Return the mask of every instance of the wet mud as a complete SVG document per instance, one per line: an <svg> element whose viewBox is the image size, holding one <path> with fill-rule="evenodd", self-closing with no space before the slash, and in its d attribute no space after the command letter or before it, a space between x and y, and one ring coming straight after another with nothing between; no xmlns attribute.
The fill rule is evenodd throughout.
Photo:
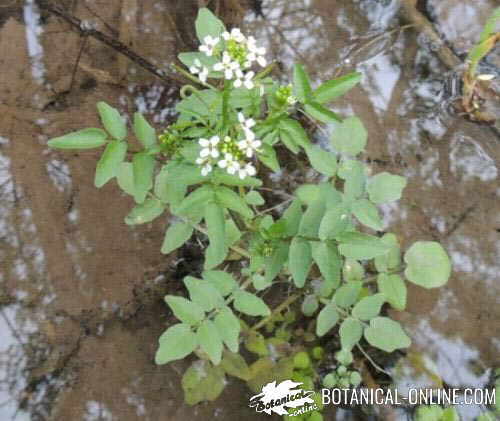
<svg viewBox="0 0 500 421"><path fill-rule="evenodd" d="M39 8L35 0L0 1L0 318L0 420L203 420L215 417L222 420L271 419L254 413L247 405L250 393L241 382L232 380L218 401L190 407L184 404L180 383L185 363L156 367L153 360L158 336L172 320L161 298L168 291L179 291L179 278L200 266L194 242L179 254L165 257L159 253L167 218L144 226L128 227L122 220L133 205L112 182L99 190L92 187L97 151L61 152L47 149L47 139L75 129L99 125L94 104L102 99L130 114L138 108L160 129L171 121L179 86L159 79L133 61L93 37L84 37L62 20ZM400 26L397 1L268 0L263 2L218 2L227 23L240 23L268 47L270 58L280 61L282 72L276 75L286 80L294 60L306 63L315 83L356 68L364 74L362 83L332 106L338 113L360 115L369 132L369 146L364 158L371 163L373 172L388 171L407 176L410 182L400 203L382 208L387 229L401 236L404 247L417 240L441 241L453 259L454 273L447 287L429 291L410 286L408 310L392 314L404 323L413 339L410 356L391 369L398 385L431 384L430 370L450 387L486 386L493 370L500 365L499 306L500 216L498 173L500 138L487 126L474 123L448 110L444 86L456 69L445 68L421 35L410 29L380 35ZM198 5L197 1L77 0L60 2L66 11L121 42L163 70L179 51L192 49L195 43L192 25ZM447 43L461 59L481 32L481 24L495 5L494 1L427 0L425 11ZM298 179L297 162L289 161L280 181L290 189ZM459 408L465 419L473 419L482 408ZM338 419L364 419L362 415L339 411Z"/></svg>

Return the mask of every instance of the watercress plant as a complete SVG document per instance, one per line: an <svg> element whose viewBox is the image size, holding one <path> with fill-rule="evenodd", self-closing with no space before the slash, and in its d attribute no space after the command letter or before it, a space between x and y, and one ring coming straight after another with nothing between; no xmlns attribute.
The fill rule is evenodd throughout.
<svg viewBox="0 0 500 421"><path fill-rule="evenodd" d="M373 175L359 156L366 146L367 132L357 117L341 118L326 106L358 83L362 75L354 72L313 88L308 74L301 64L295 64L292 85L281 85L269 76L274 65L267 66L265 49L238 29L227 32L222 22L204 7L196 19L196 32L201 44L198 52L180 53L179 60L188 68L174 67L193 83L181 88L177 120L158 135L141 114L135 113L132 126L142 150L131 151L126 121L117 110L102 102L97 107L105 130L93 127L50 140L50 147L62 149L104 148L95 172L95 185L99 188L115 178L120 188L137 203L125 219L128 225L144 224L168 212L170 221L161 250L166 255L183 246L193 235L209 240L204 255L204 272L183 278L188 296L167 295L164 299L178 321L160 336L156 364L165 364L195 354L197 358L183 376L182 384L188 404L216 399L224 387L226 375L243 378L254 392L269 380L291 379L302 382L308 390L321 383L328 387L359 385L363 379L353 367L353 348L363 351L363 342L389 353L410 346L410 339L399 323L386 315L385 309L405 310L407 299L406 280L428 289L445 285L452 270L448 256L439 243L418 240L403 255L396 235L386 232L377 205L399 200L406 185L406 178L384 172ZM260 177L265 171L281 173L276 147L283 144L294 155L303 154L321 179L317 184L304 184L284 197L277 187L266 190ZM331 144L327 148L312 141L301 121L332 127ZM255 357L250 365L242 355L242 345ZM338 349L333 360L324 349ZM284 299L271 308L283 292L288 285ZM319 412L306 414L320 419ZM268 207L262 192L272 203Z"/></svg>

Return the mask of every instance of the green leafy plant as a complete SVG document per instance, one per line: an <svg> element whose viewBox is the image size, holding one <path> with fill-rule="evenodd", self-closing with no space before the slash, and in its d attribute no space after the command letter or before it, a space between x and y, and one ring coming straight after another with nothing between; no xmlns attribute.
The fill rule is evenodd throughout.
<svg viewBox="0 0 500 421"><path fill-rule="evenodd" d="M105 131L97 128L81 130L49 141L51 148L78 149L105 147L96 168L95 185L99 188L112 180L137 203L124 221L130 225L147 223L169 211L170 221L161 250L167 255L185 244L194 235L207 244L204 256L204 271L183 278L188 297L168 295L164 299L178 322L170 326L159 339L156 364L165 364L195 354L197 358L183 376L182 384L188 404L215 399L223 389L227 375L242 379L256 392L268 381L294 379L312 390L315 384L358 386L363 379L352 367L353 352L363 342L387 352L408 347L411 341L399 323L385 315L385 307L404 310L407 299L407 281L428 289L445 285L451 272L450 260L439 243L418 240L403 255L395 234L381 234L385 227L377 206L400 199L407 179L384 172L371 176L368 167L358 157L366 146L368 134L358 117L342 118L328 108L328 103L353 88L362 76L354 72L314 88L303 65L295 64L292 85L281 85L270 77L274 64L267 66L264 49L236 28L227 33L222 22L204 7L196 20L196 31L202 45L199 52L180 53L179 59L190 71L175 67L194 84L182 87L177 120L159 135L140 113L134 116L131 128L142 149L132 151L126 120L111 106L99 102L98 109ZM284 146L291 154L306 158L321 181L302 185L283 199L278 187L269 190L257 176L267 171L281 172L278 153ZM332 127L331 145L325 147L313 142L303 125L306 121L320 128L322 123ZM325 348L337 343L336 365L328 366ZM243 347L254 357L250 364L242 354ZM318 411L302 419L322 419ZM284 287L288 286L284 301L277 301ZM252 70L256 65L264 68L257 74ZM325 377L317 374L329 369Z"/></svg>

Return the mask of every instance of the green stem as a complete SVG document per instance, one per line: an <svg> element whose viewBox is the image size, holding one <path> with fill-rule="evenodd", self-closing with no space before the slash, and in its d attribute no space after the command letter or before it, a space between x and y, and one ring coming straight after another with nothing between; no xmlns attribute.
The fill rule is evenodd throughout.
<svg viewBox="0 0 500 421"><path fill-rule="evenodd" d="M262 327L287 308L292 304L299 298L300 298L301 294L293 294L275 308L272 311L270 315L264 318L256 324L249 330L256 331Z"/></svg>
<svg viewBox="0 0 500 421"><path fill-rule="evenodd" d="M270 64L255 76L254 80L257 81L262 79L272 72L277 65L277 62L274 62Z"/></svg>
<svg viewBox="0 0 500 421"><path fill-rule="evenodd" d="M214 86L207 82L203 83L200 79L186 71L183 68L173 63L170 66L173 70L177 72L182 74L185 77L193 82L208 88L215 90L218 89L214 87Z"/></svg>
<svg viewBox="0 0 500 421"><path fill-rule="evenodd" d="M222 133L225 133L226 128L227 128L229 117L229 108L230 88L229 83L226 79L224 82L224 86L222 102Z"/></svg>

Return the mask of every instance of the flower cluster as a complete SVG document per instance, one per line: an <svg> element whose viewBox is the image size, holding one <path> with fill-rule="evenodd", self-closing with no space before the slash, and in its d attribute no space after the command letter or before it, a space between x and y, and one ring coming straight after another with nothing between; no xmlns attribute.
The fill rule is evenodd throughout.
<svg viewBox="0 0 500 421"><path fill-rule="evenodd" d="M249 70L255 62L264 67L267 63L265 56L267 50L263 47L259 47L256 40L253 36L245 37L239 28L234 28L229 32L225 32L219 37L206 36L203 40L203 44L198 49L209 57L217 56L221 60L213 65L212 71L223 72L225 80L234 80L234 86L238 88L243 86L248 89L253 89L255 85L253 79L255 75L254 71ZM201 81L205 83L209 73L209 68L202 66L200 60L196 59L190 68L190 72L198 75ZM219 49L219 44L223 41L223 49Z"/></svg>
<svg viewBox="0 0 500 421"><path fill-rule="evenodd" d="M238 114L239 127L243 136L241 140L236 140L227 135L222 141L218 135L214 136L209 139L203 138L199 139L199 144L201 148L199 155L196 161L197 164L202 166L201 171L202 175L205 176L212 172L214 165L226 170L228 174L237 175L242 179L248 176L253 176L257 173L253 164L247 160L253 158L258 151L262 143L256 136L252 129L256 122L252 119L248 119L241 113Z"/></svg>

